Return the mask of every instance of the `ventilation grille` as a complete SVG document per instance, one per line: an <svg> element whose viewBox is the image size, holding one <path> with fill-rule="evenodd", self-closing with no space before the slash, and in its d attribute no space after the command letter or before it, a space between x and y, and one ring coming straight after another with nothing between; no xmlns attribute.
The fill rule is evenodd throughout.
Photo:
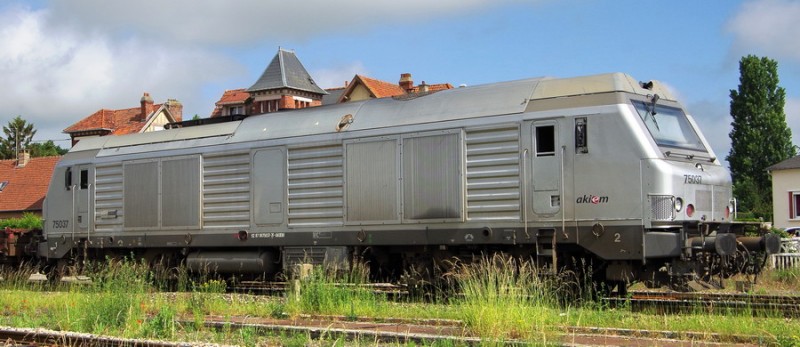
<svg viewBox="0 0 800 347"><path fill-rule="evenodd" d="M519 129L515 124L502 127L478 128L467 129L466 133L467 207L467 216L469 220L520 220L520 178Z"/></svg>
<svg viewBox="0 0 800 347"><path fill-rule="evenodd" d="M674 213L673 215L674 207L673 196L669 195L653 195L649 196L651 207L651 221L670 221L674 220Z"/></svg>
<svg viewBox="0 0 800 347"><path fill-rule="evenodd" d="M725 187L715 186L713 195L714 197L713 206L714 206L712 215L714 219L725 218L726 209L727 209L729 202L731 196L730 189Z"/></svg>
<svg viewBox="0 0 800 347"><path fill-rule="evenodd" d="M291 272L296 264L310 264L315 266L338 267L342 268L347 265L348 256L346 247L286 247L283 251L283 260L284 270Z"/></svg>
<svg viewBox="0 0 800 347"><path fill-rule="evenodd" d="M250 224L250 152L237 153L212 154L203 156L203 224L205 228L247 228Z"/></svg>
<svg viewBox="0 0 800 347"><path fill-rule="evenodd" d="M299 148L289 148L288 156L288 225L294 227L339 226L343 224L343 167L342 144Z"/></svg>
<svg viewBox="0 0 800 347"><path fill-rule="evenodd" d="M97 165L95 173L95 221L94 226L96 232L106 232L121 231L123 227L123 171L121 163L116 163L112 165Z"/></svg>

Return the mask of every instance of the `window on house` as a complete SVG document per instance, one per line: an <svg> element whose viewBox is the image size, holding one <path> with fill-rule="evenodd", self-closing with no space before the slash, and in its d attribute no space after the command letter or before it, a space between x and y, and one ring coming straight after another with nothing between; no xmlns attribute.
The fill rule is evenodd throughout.
<svg viewBox="0 0 800 347"><path fill-rule="evenodd" d="M229 108L229 115L240 115L244 114L243 110L243 106L234 106Z"/></svg>
<svg viewBox="0 0 800 347"><path fill-rule="evenodd" d="M793 192L789 192L789 215L790 219L800 219L800 191Z"/></svg>
<svg viewBox="0 0 800 347"><path fill-rule="evenodd" d="M4 181L0 182L0 192L2 192L7 185L8 185L9 181L5 180L7 181Z"/></svg>

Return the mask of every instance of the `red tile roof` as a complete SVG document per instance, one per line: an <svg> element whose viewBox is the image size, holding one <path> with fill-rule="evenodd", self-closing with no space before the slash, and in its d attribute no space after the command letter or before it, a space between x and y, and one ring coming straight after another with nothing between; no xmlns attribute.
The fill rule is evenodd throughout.
<svg viewBox="0 0 800 347"><path fill-rule="evenodd" d="M141 106L139 107L115 110L102 109L70 126L63 131L66 133L73 133L89 131L106 130L116 135L135 133L139 132L146 123L146 120L141 120ZM154 104L152 110L158 110L161 106L161 104Z"/></svg>
<svg viewBox="0 0 800 347"><path fill-rule="evenodd" d="M222 115L222 109L224 105L229 105L240 104L244 105L246 101L250 96L246 89L240 89L226 90L221 97L215 104L215 108L212 112L211 117L217 117Z"/></svg>
<svg viewBox="0 0 800 347"><path fill-rule="evenodd" d="M356 75L354 80L351 86L356 84L356 81L360 81L372 94L375 98L379 98L395 96L402 95L406 94L405 90L398 85L391 83L370 78L360 75Z"/></svg>
<svg viewBox="0 0 800 347"><path fill-rule="evenodd" d="M244 89L235 89L233 90L226 90L220 99L216 104L218 105L231 104L231 103L236 104L244 102L251 95Z"/></svg>
<svg viewBox="0 0 800 347"><path fill-rule="evenodd" d="M344 102L356 86L360 84L367 88L373 98L377 98L392 97L405 95L408 93L400 85L371 78L361 75L356 75L352 81L345 89L338 101L339 102ZM440 84L435 84L427 85L428 87L427 93L437 92L442 90L453 89L453 86L449 83L444 83ZM412 93L420 93L420 85L414 87L409 91Z"/></svg>
<svg viewBox="0 0 800 347"><path fill-rule="evenodd" d="M442 84L434 84L428 85L428 92L433 92L451 89L453 89L453 86L449 83L444 83ZM417 93L421 92L420 91L420 85L413 87L412 92Z"/></svg>
<svg viewBox="0 0 800 347"><path fill-rule="evenodd" d="M58 156L31 158L25 167L17 167L17 160L0 160L0 183L4 182L8 182L0 193L0 211L6 212L27 211L41 211L44 200L55 165L62 158Z"/></svg>

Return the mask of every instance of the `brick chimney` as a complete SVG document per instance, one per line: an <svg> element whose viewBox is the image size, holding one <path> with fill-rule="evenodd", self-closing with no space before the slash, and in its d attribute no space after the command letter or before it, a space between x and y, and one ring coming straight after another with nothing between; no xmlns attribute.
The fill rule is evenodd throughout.
<svg viewBox="0 0 800 347"><path fill-rule="evenodd" d="M402 73L400 78L399 85L402 88L407 92L411 92L413 89L413 81L411 73Z"/></svg>
<svg viewBox="0 0 800 347"><path fill-rule="evenodd" d="M174 99L168 99L165 106L169 111L169 112L174 118L176 122L178 122L182 121L182 105L178 100Z"/></svg>
<svg viewBox="0 0 800 347"><path fill-rule="evenodd" d="M19 152L19 154L17 160L17 164L16 166L20 168L25 167L30 161L30 153L26 150Z"/></svg>
<svg viewBox="0 0 800 347"><path fill-rule="evenodd" d="M140 100L141 110L138 120L145 121L149 115L153 112L154 104L153 100L149 94L149 93L145 92Z"/></svg>
<svg viewBox="0 0 800 347"><path fill-rule="evenodd" d="M422 82L418 87L418 93L425 93L429 92L429 85L424 82L426 81L422 81Z"/></svg>

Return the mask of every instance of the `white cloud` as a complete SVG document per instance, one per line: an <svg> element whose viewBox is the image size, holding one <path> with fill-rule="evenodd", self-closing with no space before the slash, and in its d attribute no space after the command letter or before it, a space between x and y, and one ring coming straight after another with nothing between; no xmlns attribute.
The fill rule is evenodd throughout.
<svg viewBox="0 0 800 347"><path fill-rule="evenodd" d="M112 39L99 33L88 34L65 28L54 30L48 25L54 14L48 10L34 10L23 7L8 7L0 11L0 85L4 86L0 99L0 124L19 114L43 130L37 133L36 140L65 137L60 130L101 108L123 108L137 106L143 91L150 92L158 103L171 97L182 101L186 113L209 114L215 100L203 100L201 91L203 84L246 73L245 69L225 57L207 50L170 45L158 41L148 42L134 38Z"/></svg>
<svg viewBox="0 0 800 347"><path fill-rule="evenodd" d="M323 88L343 87L345 82L350 82L356 74L368 75L367 70L361 62L355 62L350 64L340 66L336 66L324 69L320 69L309 72L317 84Z"/></svg>
<svg viewBox="0 0 800 347"><path fill-rule="evenodd" d="M374 25L401 24L411 25L441 16L475 11L487 7L499 5L499 1L483 0L417 0L397 1L383 0L366 2L359 0L309 0L300 2L251 0L223 1L209 0L151 0L129 1L87 0L53 0L52 5L60 25L79 27L87 31L111 31L123 36L131 32L139 33L152 37L162 37L167 41L206 44L251 44L260 40L303 40L318 34L355 33L366 30ZM520 0L501 0L507 2Z"/></svg>
<svg viewBox="0 0 800 347"><path fill-rule="evenodd" d="M800 18L800 2L788 0L757 0L744 3L739 10L728 23L728 30L735 35L734 49L746 53L753 53L769 55L774 58L784 58L800 62L800 46L796 43L800 35L800 27L797 23L797 19Z"/></svg>

